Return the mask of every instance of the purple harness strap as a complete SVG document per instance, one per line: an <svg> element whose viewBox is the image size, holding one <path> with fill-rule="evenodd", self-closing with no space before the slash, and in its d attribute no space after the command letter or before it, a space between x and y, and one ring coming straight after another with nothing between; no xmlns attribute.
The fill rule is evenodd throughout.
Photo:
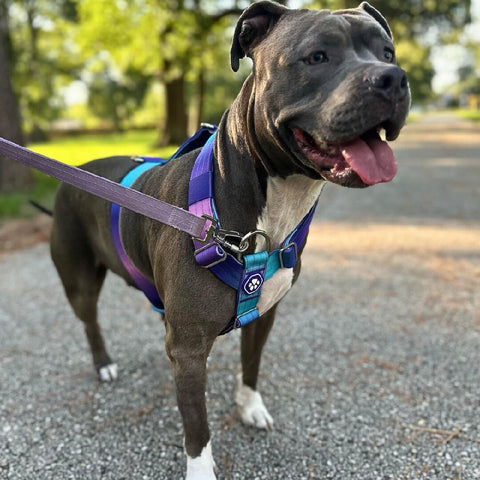
<svg viewBox="0 0 480 480"><path fill-rule="evenodd" d="M154 284L139 270L128 256L124 248L121 237L120 228L120 216L121 206L112 202L111 209L110 222L112 239L118 255L122 263L132 279L137 286L145 295L152 305L152 308L160 313L164 314L165 312L163 303ZM122 179L121 184L126 187L130 187L141 174L152 168L160 165L164 165L167 161L160 158L148 157L141 157L144 161L133 169Z"/></svg>
<svg viewBox="0 0 480 480"><path fill-rule="evenodd" d="M214 204L213 177L213 148L215 137L214 133L208 140L197 158L191 174L189 188L189 212L199 216L203 215L217 220L217 226L220 227ZM216 263L225 259L226 253L220 245L213 238L207 243L203 243L193 239L195 250L195 254L197 263L206 268L211 267ZM206 225L201 237L204 238L208 225Z"/></svg>

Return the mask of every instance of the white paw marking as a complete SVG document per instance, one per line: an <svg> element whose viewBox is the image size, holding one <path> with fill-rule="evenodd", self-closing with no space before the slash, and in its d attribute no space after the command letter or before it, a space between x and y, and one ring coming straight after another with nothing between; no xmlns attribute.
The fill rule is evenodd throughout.
<svg viewBox="0 0 480 480"><path fill-rule="evenodd" d="M185 480L216 480L216 476L214 472L215 464L212 454L211 442L209 441L202 451L200 456L193 458L187 455L187 471Z"/></svg>
<svg viewBox="0 0 480 480"><path fill-rule="evenodd" d="M269 430L273 429L274 421L264 404L260 393L243 384L241 373L237 377L237 388L235 392L235 399L241 419L245 424L256 427L256 428Z"/></svg>
<svg viewBox="0 0 480 480"><path fill-rule="evenodd" d="M118 377L118 368L116 364L110 364L100 368L98 372L99 377L102 382L110 382L115 381Z"/></svg>

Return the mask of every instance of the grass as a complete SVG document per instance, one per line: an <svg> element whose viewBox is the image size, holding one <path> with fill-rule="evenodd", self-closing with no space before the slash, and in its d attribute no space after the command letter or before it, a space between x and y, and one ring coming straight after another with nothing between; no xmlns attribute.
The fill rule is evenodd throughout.
<svg viewBox="0 0 480 480"><path fill-rule="evenodd" d="M480 110L470 109L457 109L459 110L455 110L455 114L461 118L472 121L479 122L480 122Z"/></svg>
<svg viewBox="0 0 480 480"><path fill-rule="evenodd" d="M38 144L33 144L29 146L30 149L70 165L79 165L87 161L92 159L115 155L135 155L168 156L174 152L175 148L171 147L161 149L153 147L157 138L157 132L153 130L146 131L133 131L122 133L86 135L69 137L57 139L51 142Z"/></svg>
<svg viewBox="0 0 480 480"><path fill-rule="evenodd" d="M133 131L123 133L75 136L56 139L47 143L34 144L27 146L32 150L67 164L77 166L92 159L116 155L143 155L167 157L174 153L176 147L157 148L153 147L157 137L157 132L153 130L147 131ZM37 210L29 204L28 200L32 199L50 208L53 204L54 195L59 182L44 174L34 171L35 185L31 190L15 192L8 194L0 194L0 220L11 218L32 216Z"/></svg>

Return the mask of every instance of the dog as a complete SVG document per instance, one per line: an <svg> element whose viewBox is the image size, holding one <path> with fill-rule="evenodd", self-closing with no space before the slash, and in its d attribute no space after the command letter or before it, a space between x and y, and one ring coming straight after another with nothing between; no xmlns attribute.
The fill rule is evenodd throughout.
<svg viewBox="0 0 480 480"><path fill-rule="evenodd" d="M271 250L279 248L284 240L309 212L327 182L358 188L390 181L396 173L397 165L392 151L379 132L389 140L395 140L405 122L410 106L410 93L406 73L397 65L391 31L384 17L365 1L357 8L338 11L291 10L271 1L260 1L247 8L238 20L231 48L231 67L237 72L241 58L248 56L253 60L253 71L244 83L236 99L222 117L213 144L213 172L216 209L223 228L242 233L253 232L245 255L265 250L268 236ZM186 480L211 480L216 478L206 411L205 393L207 377L206 361L215 340L234 316L237 292L195 261L193 241L184 233L122 208L120 215L120 232L124 249L132 262L155 286L165 306L166 349L171 365L184 431L184 444L187 457ZM107 270L113 271L130 285L136 286L114 248L110 226L111 203L65 184L60 187L56 198L51 239L51 255L73 310L84 324L95 367L102 381L111 381L117 378L117 368L106 350L97 319L97 301ZM304 241L295 247L296 263L288 269L283 265L268 279L264 278L256 308L259 318L243 327L241 335L242 372L239 376L235 397L242 422L265 430L273 427L273 421L257 388L261 352L274 321L276 306L298 278ZM162 166L149 169L135 181L133 188L183 208L188 206L189 177L200 150L196 149ZM84 169L119 182L137 163L130 157L111 157L86 163ZM238 247L231 255L242 259Z"/></svg>

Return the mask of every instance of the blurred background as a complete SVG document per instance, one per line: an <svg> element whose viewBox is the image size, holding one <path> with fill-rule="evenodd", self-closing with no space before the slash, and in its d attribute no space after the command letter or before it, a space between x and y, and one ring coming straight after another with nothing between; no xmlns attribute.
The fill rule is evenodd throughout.
<svg viewBox="0 0 480 480"><path fill-rule="evenodd" d="M249 62L242 62L241 72L234 74L229 67L229 48L235 22L242 10L253 2L238 0L0 0L0 136L4 137L70 164L79 164L89 159L118 153L169 155L202 121L218 123L222 113L234 98L250 68ZM411 120L433 109L456 109L458 114L474 119L480 118L480 0L371 0L372 4L388 19L396 41L399 64L408 72L413 100ZM26 190L28 196L43 199L54 187L56 182L0 156L0 219L29 212L22 192ZM344 0L302 1L286 0L280 3L292 8L306 7L336 9L358 6L358 1Z"/></svg>

